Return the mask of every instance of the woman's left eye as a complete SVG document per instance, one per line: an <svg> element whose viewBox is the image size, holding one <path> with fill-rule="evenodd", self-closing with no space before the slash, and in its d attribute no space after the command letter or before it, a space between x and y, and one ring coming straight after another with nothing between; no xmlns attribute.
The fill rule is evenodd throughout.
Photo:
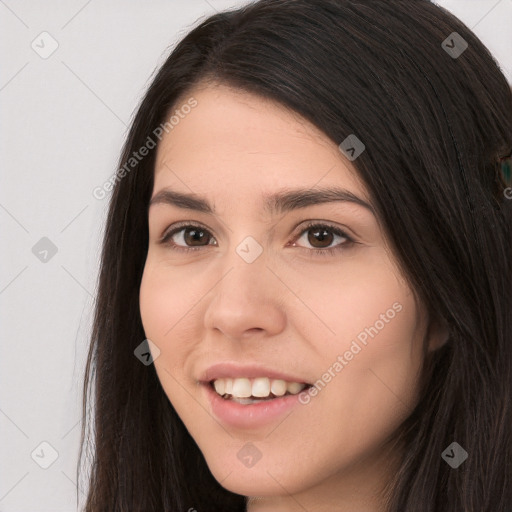
<svg viewBox="0 0 512 512"><path fill-rule="evenodd" d="M296 247L296 242L305 237L307 243L314 246L311 248L306 248L309 252L313 251L316 254L325 256L347 248L357 243L343 231L337 227L328 224L316 223L311 223L302 228L298 236L294 237L294 241L291 245ZM159 243L170 246L172 250L188 252L191 251L196 251L208 245L217 245L217 243L208 230L200 225L192 224L182 224L167 232L163 236L159 241ZM328 247L333 243L335 236L345 240L332 247ZM199 241L199 245L191 246L186 244L193 244ZM200 244L204 240L208 240L207 244ZM326 243L326 247L321 246Z"/></svg>
<svg viewBox="0 0 512 512"><path fill-rule="evenodd" d="M320 255L332 254L338 251L346 249L356 243L354 240L343 231L337 227L326 224L312 223L302 228L300 235L302 235L296 239L299 240L305 237L309 244L321 243L319 244L327 243L327 245L333 244L333 238L336 236L346 241L339 243L333 247L313 247L311 250Z"/></svg>

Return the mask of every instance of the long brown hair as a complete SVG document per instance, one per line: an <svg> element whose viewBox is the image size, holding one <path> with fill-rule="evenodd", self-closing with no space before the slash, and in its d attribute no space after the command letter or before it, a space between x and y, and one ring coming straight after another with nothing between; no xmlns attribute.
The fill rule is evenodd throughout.
<svg viewBox="0 0 512 512"><path fill-rule="evenodd" d="M432 317L442 319L449 326L450 338L425 364L421 400L396 435L407 446L401 466L390 485L388 512L509 512L512 501L512 288L512 200L506 197L500 159L512 149L512 93L498 65L481 41L450 12L426 0L261 0L244 7L211 16L187 34L174 49L152 81L133 120L120 159L120 169L113 190L104 235L95 315L84 385L83 421L80 457L81 462L91 418L94 438L85 512L182 511L245 511L246 498L227 491L213 478L202 455L164 393L152 364L145 367L133 354L145 337L139 310L139 289L148 247L147 207L152 192L155 149L127 169L126 162L151 138L196 83L210 78L282 103L312 122L337 144L354 132L367 148L353 164L366 185L408 280L424 301ZM455 441L469 454L463 464L454 470L441 455Z"/></svg>

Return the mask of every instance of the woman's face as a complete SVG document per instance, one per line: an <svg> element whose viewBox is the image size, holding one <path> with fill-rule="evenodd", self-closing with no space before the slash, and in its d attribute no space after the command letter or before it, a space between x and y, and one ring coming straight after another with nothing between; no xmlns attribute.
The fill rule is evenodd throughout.
<svg viewBox="0 0 512 512"><path fill-rule="evenodd" d="M149 248L140 290L141 315L146 336L154 345L155 365L163 390L202 452L213 475L227 489L246 496L282 496L280 504L292 499L307 508L336 496L371 496L389 474L390 456L384 450L384 443L414 408L424 349L436 341L427 337L428 318L397 267L375 215L370 210L368 193L342 151L316 128L278 104L223 86L211 86L192 91L197 103L163 138L157 149L153 201L149 209ZM358 200L339 199L322 191L341 188ZM170 192L194 197L195 202L174 196Z"/></svg>

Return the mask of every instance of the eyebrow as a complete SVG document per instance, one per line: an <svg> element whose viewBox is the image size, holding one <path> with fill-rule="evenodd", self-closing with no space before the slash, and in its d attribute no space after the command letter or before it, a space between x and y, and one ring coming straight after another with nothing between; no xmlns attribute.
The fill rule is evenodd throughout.
<svg viewBox="0 0 512 512"><path fill-rule="evenodd" d="M375 210L371 205L351 192L345 189L336 187L325 187L327 188L305 189L288 189L275 193L267 194L263 195L264 211L272 215L277 215L294 210L325 203L336 202L348 202L356 204L367 209L375 216ZM179 208L193 210L207 214L215 215L215 208L211 206L207 199L196 194L179 192L166 188L161 190L150 199L149 207L155 204L168 204Z"/></svg>

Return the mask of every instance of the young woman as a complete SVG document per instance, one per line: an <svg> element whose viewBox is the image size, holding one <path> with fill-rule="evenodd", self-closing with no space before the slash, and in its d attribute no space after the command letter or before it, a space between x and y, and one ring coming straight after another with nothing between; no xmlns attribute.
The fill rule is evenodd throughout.
<svg viewBox="0 0 512 512"><path fill-rule="evenodd" d="M512 501L512 394L512 199L501 165L512 149L512 93L495 60L477 37L449 12L426 0L261 0L242 8L214 15L192 30L176 47L154 79L138 109L120 159L105 232L95 319L84 387L84 414L90 421L89 400L94 390L94 449L85 511L209 511L508 512Z"/></svg>

